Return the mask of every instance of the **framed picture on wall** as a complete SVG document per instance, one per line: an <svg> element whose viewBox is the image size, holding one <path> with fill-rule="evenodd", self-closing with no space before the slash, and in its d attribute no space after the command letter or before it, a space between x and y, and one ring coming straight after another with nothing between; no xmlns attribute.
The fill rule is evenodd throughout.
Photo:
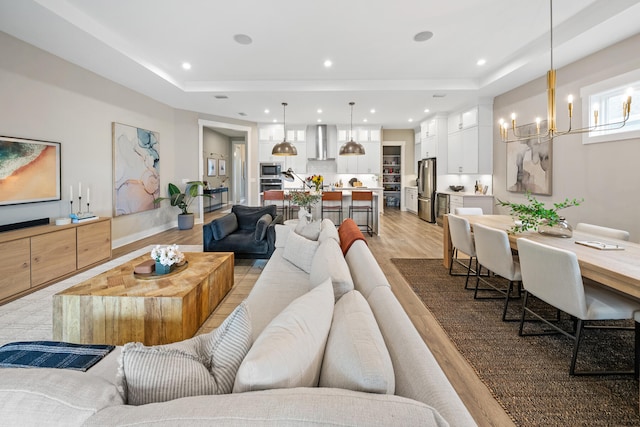
<svg viewBox="0 0 640 427"><path fill-rule="evenodd" d="M516 142L507 143L506 182L508 191L518 193L532 192L532 194L547 195L552 195L552 141L536 137L537 131L536 123L530 123L516 128L516 134L525 137L530 135L532 137ZM547 120L540 122L540 134L546 135L547 131Z"/></svg>
<svg viewBox="0 0 640 427"><path fill-rule="evenodd" d="M56 142L6 137L0 137L0 190L0 205L8 205L61 200L61 144Z"/></svg>
<svg viewBox="0 0 640 427"><path fill-rule="evenodd" d="M112 126L113 146L114 216L126 215L159 208L159 204L154 202L160 195L160 167L159 144L159 134L160 133L114 122Z"/></svg>
<svg viewBox="0 0 640 427"><path fill-rule="evenodd" d="M207 158L207 175L210 176L217 176L217 167L216 163L217 163L216 159L211 158Z"/></svg>
<svg viewBox="0 0 640 427"><path fill-rule="evenodd" d="M226 160L221 159L218 161L219 175L221 176L225 176L226 174Z"/></svg>

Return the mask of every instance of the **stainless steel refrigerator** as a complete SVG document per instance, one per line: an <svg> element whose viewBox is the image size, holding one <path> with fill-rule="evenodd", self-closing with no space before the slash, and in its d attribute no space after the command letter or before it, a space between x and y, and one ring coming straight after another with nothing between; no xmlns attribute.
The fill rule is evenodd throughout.
<svg viewBox="0 0 640 427"><path fill-rule="evenodd" d="M436 223L435 208L436 178L436 158L427 158L418 161L418 177L417 181L418 187L418 214L420 218L431 223Z"/></svg>

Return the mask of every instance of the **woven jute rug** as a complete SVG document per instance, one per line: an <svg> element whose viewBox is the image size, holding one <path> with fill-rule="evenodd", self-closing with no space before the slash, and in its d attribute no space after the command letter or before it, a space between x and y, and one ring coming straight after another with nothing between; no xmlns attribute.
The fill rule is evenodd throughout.
<svg viewBox="0 0 640 427"><path fill-rule="evenodd" d="M464 289L464 277L450 276L441 259L391 259L394 264L426 306L434 315L452 341L518 426L623 426L640 425L638 410L638 381L631 376L570 376L568 372L574 341L561 335L553 335L522 337L518 335L519 322L502 322L501 318L504 299L492 299L474 300L472 291ZM600 369L627 369L633 366L633 333L625 331L605 332L598 330L586 330L578 358L577 370ZM521 299L510 302L508 318L519 318L522 308ZM540 323L526 322L525 331L543 331L544 327ZM537 307L547 310L548 317L553 318L557 312L536 300ZM560 324L571 329L572 321L563 313ZM493 277L489 279L498 284L506 284L505 280ZM496 296L495 292L483 291L480 296ZM624 325L632 326L633 322L616 322ZM462 268L457 265L454 271L462 272ZM475 286L475 277L469 281Z"/></svg>

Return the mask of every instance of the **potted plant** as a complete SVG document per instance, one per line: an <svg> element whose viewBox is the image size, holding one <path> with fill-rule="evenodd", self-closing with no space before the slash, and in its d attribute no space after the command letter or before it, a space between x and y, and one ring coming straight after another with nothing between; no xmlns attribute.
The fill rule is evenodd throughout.
<svg viewBox="0 0 640 427"><path fill-rule="evenodd" d="M196 197L207 197L211 198L212 196L208 194L199 194L198 190L200 186L204 187L204 183L200 181L190 181L186 183L185 191L183 193L177 186L170 182L168 187L169 197L161 197L154 200L154 203L158 203L164 200L170 200L171 206L175 206L181 209L181 212L178 216L178 227L180 230L184 230L193 228L194 222L194 218L193 213L190 213L188 209L190 205Z"/></svg>
<svg viewBox="0 0 640 427"><path fill-rule="evenodd" d="M564 218L557 213L558 210L573 206L578 206L585 200L571 199L566 198L563 202L553 203L554 208L546 208L544 204L536 199L530 192L526 192L526 196L528 203L515 203L498 200L498 205L511 208L511 215L517 218L517 223L508 231L511 233L518 233L537 228L540 233L566 237L571 237L572 233L571 228Z"/></svg>

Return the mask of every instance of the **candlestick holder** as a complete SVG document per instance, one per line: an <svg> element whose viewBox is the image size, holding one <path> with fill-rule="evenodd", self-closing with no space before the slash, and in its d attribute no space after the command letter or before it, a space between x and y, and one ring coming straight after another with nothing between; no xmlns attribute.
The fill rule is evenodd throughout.
<svg viewBox="0 0 640 427"><path fill-rule="evenodd" d="M88 201L86 204L87 208L86 213L89 214L90 214L90 204Z"/></svg>
<svg viewBox="0 0 640 427"><path fill-rule="evenodd" d="M78 216L82 215L82 197L80 196L78 197L79 201L79 211L77 213Z"/></svg>
<svg viewBox="0 0 640 427"><path fill-rule="evenodd" d="M73 213L73 200L70 200L70 215L74 214Z"/></svg>

